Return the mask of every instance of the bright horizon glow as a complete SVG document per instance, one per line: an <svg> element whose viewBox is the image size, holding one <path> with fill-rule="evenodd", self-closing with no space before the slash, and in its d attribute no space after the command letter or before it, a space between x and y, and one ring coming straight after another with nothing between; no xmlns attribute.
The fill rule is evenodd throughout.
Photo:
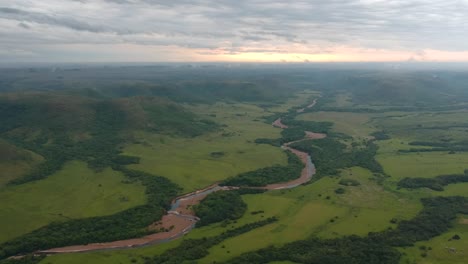
<svg viewBox="0 0 468 264"><path fill-rule="evenodd" d="M350 50L346 52L327 53L319 54L295 53L278 54L272 53L242 53L231 55L220 55L206 56L199 61L204 62L216 61L237 62L405 62L409 61L430 62L468 62L468 52L449 52L433 50L428 50L424 51L424 56L418 55L410 52L400 51L372 50Z"/></svg>

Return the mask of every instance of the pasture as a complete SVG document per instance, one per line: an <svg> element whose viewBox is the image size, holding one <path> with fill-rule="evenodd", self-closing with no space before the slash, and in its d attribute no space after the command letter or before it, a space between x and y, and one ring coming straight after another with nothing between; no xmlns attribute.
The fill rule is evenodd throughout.
<svg viewBox="0 0 468 264"><path fill-rule="evenodd" d="M394 218L400 219L411 219L421 207L418 200L407 197L403 198L386 191L371 179L372 175L369 171L358 167L353 167L342 172L342 177L353 178L359 181L362 185L355 187L344 187L346 190L345 194L339 195L335 193L336 188L343 187L338 184L340 178L332 178L326 177L308 185L289 190L273 191L258 195L245 195L244 199L248 205L248 212L232 226L241 225L263 217L278 216L278 222L249 232L240 236L228 239L219 245L215 246L209 250L210 254L199 263L211 263L216 260L226 260L239 254L272 245L280 245L285 243L308 238L313 235L326 238L352 234L365 235L369 232L381 231L391 226L390 220ZM192 231L201 235L206 233L205 229ZM211 232L219 227L206 227ZM252 212L264 211L264 213L252 215Z"/></svg>
<svg viewBox="0 0 468 264"><path fill-rule="evenodd" d="M34 230L55 221L61 221L96 216L109 215L145 203L144 187L139 184L125 184L121 182L126 179L122 174L108 169L97 173L89 169L84 162L73 161L66 164L62 170L43 180L16 186L10 186L0 190L0 229L0 243Z"/></svg>
<svg viewBox="0 0 468 264"><path fill-rule="evenodd" d="M278 164L283 165L287 163L286 154L279 148L267 145L254 143L255 139L262 137L269 138L280 138L280 129L274 128L269 124L264 123L260 118L264 115L269 115L264 110L253 105L243 104L230 104L220 103L213 106L204 105L192 106L193 110L197 113L224 125L221 130L193 138L182 138L156 134L142 133L137 133L136 137L140 143L129 145L123 149L125 154L141 157L140 164L129 166L131 168L166 177L184 188L184 193L199 189L240 173Z"/></svg>
<svg viewBox="0 0 468 264"><path fill-rule="evenodd" d="M297 120L312 121L328 121L333 123L332 131L349 135L354 137L358 139L361 138L368 138L369 134L377 130L369 123L371 115L363 113L332 112L321 112L316 112L306 113L298 116Z"/></svg>
<svg viewBox="0 0 468 264"><path fill-rule="evenodd" d="M439 236L433 238L428 241L419 242L415 244L415 246L401 250L404 254L404 255L401 261L402 264L412 263L425 264L465 264L468 257L468 222L466 216L460 216L455 222L455 226L447 232ZM461 238L458 240L452 238L457 235Z"/></svg>
<svg viewBox="0 0 468 264"><path fill-rule="evenodd" d="M380 154L376 156L377 160L383 167L386 173L391 176L390 181L394 182L407 177L413 178L420 177L428 177L428 178L446 174L462 174L468 167L467 160L468 162L468 153L464 152L453 154L449 154L446 152L423 152L419 153L408 153L388 154Z"/></svg>
<svg viewBox="0 0 468 264"><path fill-rule="evenodd" d="M326 104L327 107L339 107L337 108L344 107L349 107L353 106L353 104L352 97L350 93L342 92L337 94L336 94L332 101Z"/></svg>
<svg viewBox="0 0 468 264"><path fill-rule="evenodd" d="M383 130L385 130L395 137L402 139L406 139L409 141L431 141L440 142L438 141L466 140L466 133L468 129L468 123L466 120L467 111L448 111L446 112L390 112L375 115L372 121L373 124Z"/></svg>

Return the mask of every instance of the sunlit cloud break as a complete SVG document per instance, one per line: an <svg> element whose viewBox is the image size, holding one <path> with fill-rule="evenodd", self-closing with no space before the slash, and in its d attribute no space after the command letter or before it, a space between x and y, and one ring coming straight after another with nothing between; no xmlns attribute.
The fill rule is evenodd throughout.
<svg viewBox="0 0 468 264"><path fill-rule="evenodd" d="M163 1L147 0L49 0L40 1L19 0L0 0L0 61L33 62L54 62L199 61L299 62L380 61L468 61L468 1L372 0L284 1L246 0L233 1L229 0L212 1L200 0Z"/></svg>

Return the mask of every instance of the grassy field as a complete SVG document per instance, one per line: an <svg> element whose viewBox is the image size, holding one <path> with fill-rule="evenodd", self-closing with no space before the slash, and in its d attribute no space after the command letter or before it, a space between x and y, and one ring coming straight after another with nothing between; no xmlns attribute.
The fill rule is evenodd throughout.
<svg viewBox="0 0 468 264"><path fill-rule="evenodd" d="M220 104L213 106L191 106L197 113L225 125L222 129L216 132L194 138L182 138L145 133L138 134L137 138L141 143L127 146L123 151L127 154L142 157L140 164L131 166L132 168L148 172L166 177L183 187L185 192L196 190L240 173L277 164L286 164L286 156L280 148L264 145L255 144L254 140L261 137L272 138L279 137L280 130L264 123L260 120L263 115L268 115L265 111L258 107L246 104Z"/></svg>
<svg viewBox="0 0 468 264"><path fill-rule="evenodd" d="M467 263L468 255L468 217L460 217L456 222L456 226L449 231L428 241L420 242L416 243L414 247L404 249L400 250L405 254L401 262L403 264L410 264L414 263L421 264L463 264ZM460 240L451 239L456 235L460 236Z"/></svg>
<svg viewBox="0 0 468 264"><path fill-rule="evenodd" d="M272 245L278 245L294 241L300 239L304 239L313 234L318 228L328 224L329 219L346 214L347 209L332 204L331 202L324 199L318 199L317 193L306 187L302 187L296 191L280 191L258 195L250 195L245 197L245 200L248 204L248 211L244 217L238 221L239 224L250 219L260 219L264 214L264 217L275 216L279 217L279 221L275 223L252 231L234 238L228 239L221 244L213 247L209 250L210 254L199 262L202 263L211 263L216 260L226 260L242 253ZM261 210L266 212L260 215L253 215L250 213ZM302 197L302 200L297 200L298 197Z"/></svg>
<svg viewBox="0 0 468 264"><path fill-rule="evenodd" d="M343 93L340 93L335 96L334 101L330 102L326 104L326 107L339 107L337 108L344 107L349 107L353 106L352 98L350 94L348 93Z"/></svg>
<svg viewBox="0 0 468 264"><path fill-rule="evenodd" d="M297 118L300 120L313 121L328 121L334 123L333 127L333 131L346 134L352 136L356 138L367 138L369 134L376 130L373 126L369 123L371 115L363 113L357 113L335 112L314 112L301 115Z"/></svg>
<svg viewBox="0 0 468 264"><path fill-rule="evenodd" d="M44 180L5 188L0 191L0 234L0 242L22 235L47 224L53 221L108 215L145 203L144 187L138 184L123 184L124 175L109 169L96 173L86 167L85 163L75 161L67 163L63 169Z"/></svg>
<svg viewBox="0 0 468 264"><path fill-rule="evenodd" d="M393 225L389 222L392 218L403 219L408 219L413 217L421 207L418 200L407 197L403 198L385 191L373 181L369 179L372 175L369 171L355 166L342 172L342 177L352 178L360 181L361 185L357 187L344 187L347 191L342 195L336 195L335 190L340 187L338 178L323 178L312 184L289 190L269 192L261 195L248 195L244 198L248 205L248 212L234 226L263 217L277 216L279 221L273 224L227 240L221 244L210 249L210 255L201 260L200 263L211 263L216 260L225 260L242 253L271 245L278 245L306 238L312 235L317 235L321 237L333 237L353 234L364 235L372 231L381 231ZM260 216L250 214L256 211L265 211ZM207 227L211 232L218 227ZM206 233L203 229L197 232Z"/></svg>
<svg viewBox="0 0 468 264"><path fill-rule="evenodd" d="M468 168L468 153L464 152L455 154L449 154L446 152L423 152L421 153L402 153L397 155L389 154L385 154L377 155L377 161L383 166L386 173L392 177L390 181L397 181L406 177L433 177L445 174L461 174L464 170Z"/></svg>
<svg viewBox="0 0 468 264"><path fill-rule="evenodd" d="M458 111L456 112L391 112L375 115L372 121L374 125L391 133L394 137L401 138L405 138L411 141L415 140L422 141L456 140L466 140L466 133L468 129L468 123L466 120L467 111Z"/></svg>
<svg viewBox="0 0 468 264"><path fill-rule="evenodd" d="M331 179L335 184L331 186L327 191L327 195L336 197L335 203L348 208L348 214L341 218L334 219L334 223L318 234L325 237L334 237L353 234L358 235L367 235L368 232L375 232L383 230L391 226L390 220L393 218L400 219L409 219L416 215L417 211L422 208L417 198L407 195L387 191L375 181L370 171L359 167L354 167L343 170L339 179L335 178ZM344 187L338 184L340 179L351 179L355 180L361 184L358 186L348 186ZM339 187L345 189L345 193L337 196L334 191Z"/></svg>
<svg viewBox="0 0 468 264"><path fill-rule="evenodd" d="M382 141L378 141L375 143L379 146L378 153L380 155L386 154L392 156L397 156L402 154L397 152L400 150L408 150L412 148L414 148L414 146L409 145L410 140L406 139L396 138L392 138L387 140ZM419 146L417 147L422 149L426 148L430 149L432 147L424 146Z"/></svg>
<svg viewBox="0 0 468 264"><path fill-rule="evenodd" d="M464 112L428 113L414 112L416 113L392 113L380 114L371 121L376 127L389 133L391 139L377 142L379 147L378 154L376 158L383 167L385 172L391 176L390 182L396 182L405 177L433 177L444 174L460 174L467 168L468 152L460 152L453 154L446 152L423 152L399 153L398 150L405 150L416 147L408 144L413 140L423 141L438 142L443 139L458 140L466 140L466 130L464 133L460 128L434 129L423 129L432 126L449 126L464 123ZM430 148L432 147L417 146L417 148Z"/></svg>

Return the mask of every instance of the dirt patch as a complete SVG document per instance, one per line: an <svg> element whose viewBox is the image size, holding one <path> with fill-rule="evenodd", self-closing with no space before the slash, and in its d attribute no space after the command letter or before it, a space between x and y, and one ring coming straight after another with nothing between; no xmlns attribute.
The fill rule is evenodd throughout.
<svg viewBox="0 0 468 264"><path fill-rule="evenodd" d="M279 118L273 122L272 125L276 127L284 129L289 127L285 125L282 122L281 118Z"/></svg>
<svg viewBox="0 0 468 264"><path fill-rule="evenodd" d="M323 133L318 133L307 131L305 131L306 137L308 139L322 139L327 137L327 135Z"/></svg>
<svg viewBox="0 0 468 264"><path fill-rule="evenodd" d="M311 108L315 106L317 102L317 98L316 100L315 98L311 104L307 106L307 108Z"/></svg>
<svg viewBox="0 0 468 264"><path fill-rule="evenodd" d="M310 104L304 108L299 109L298 108L297 113L302 113L304 112L306 108L311 108L315 106L317 99L313 99L315 100Z"/></svg>
<svg viewBox="0 0 468 264"><path fill-rule="evenodd" d="M176 211L181 214L186 215L195 215L192 209L193 206L197 204L207 196L209 194L203 194L205 195L201 195L194 197L187 198L180 200L180 202L179 207L174 211Z"/></svg>
<svg viewBox="0 0 468 264"><path fill-rule="evenodd" d="M462 218L461 220L460 218L460 222L459 220L460 224L468 225L468 218Z"/></svg>

